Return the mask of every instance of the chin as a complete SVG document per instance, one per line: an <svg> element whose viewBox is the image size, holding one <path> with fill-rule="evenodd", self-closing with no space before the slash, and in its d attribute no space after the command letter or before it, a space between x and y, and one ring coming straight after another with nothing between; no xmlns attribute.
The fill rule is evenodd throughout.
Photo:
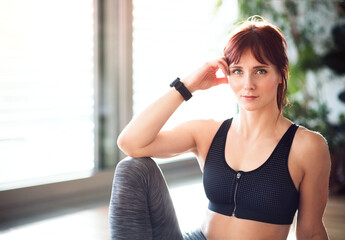
<svg viewBox="0 0 345 240"><path fill-rule="evenodd" d="M240 105L240 109L244 111L253 112L257 110L258 110L258 108L250 107L241 107Z"/></svg>
<svg viewBox="0 0 345 240"><path fill-rule="evenodd" d="M255 111L261 109L259 108L261 107L256 104L239 104L239 108L246 111Z"/></svg>

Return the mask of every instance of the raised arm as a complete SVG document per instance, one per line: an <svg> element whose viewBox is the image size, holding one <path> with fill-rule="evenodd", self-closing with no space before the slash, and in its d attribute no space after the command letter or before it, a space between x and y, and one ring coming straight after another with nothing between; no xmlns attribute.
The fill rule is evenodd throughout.
<svg viewBox="0 0 345 240"><path fill-rule="evenodd" d="M141 157L145 156L156 157L169 157L188 152L192 152L196 153L197 149L195 141L195 132L198 126L198 121L190 121L182 124L169 131L161 131L162 128L171 116L183 102L184 100L179 92L172 88L165 94L147 108L130 122L120 134L117 142L120 149L126 154L133 157ZM223 83L227 83L227 77L228 67L223 57L219 59L206 63L196 71L187 77L181 80L190 92L192 93L198 90L204 90ZM216 73L220 68L225 76L220 78L216 78Z"/></svg>

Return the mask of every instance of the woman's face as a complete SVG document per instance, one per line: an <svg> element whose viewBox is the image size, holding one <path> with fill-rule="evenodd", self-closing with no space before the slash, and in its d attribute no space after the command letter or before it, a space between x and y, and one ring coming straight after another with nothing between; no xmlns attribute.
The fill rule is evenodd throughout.
<svg viewBox="0 0 345 240"><path fill-rule="evenodd" d="M250 50L245 50L241 56L240 61L236 64L234 63L229 66L230 73L228 77L230 85L238 101L240 108L250 111L254 111L269 108L274 108L278 109L277 100L277 93L278 85L283 82L281 76L274 65L267 61L267 64L263 64L257 61Z"/></svg>

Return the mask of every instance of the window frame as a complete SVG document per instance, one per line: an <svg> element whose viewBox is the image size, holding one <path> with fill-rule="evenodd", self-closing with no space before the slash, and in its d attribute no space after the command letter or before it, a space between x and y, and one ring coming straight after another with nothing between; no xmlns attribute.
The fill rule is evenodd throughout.
<svg viewBox="0 0 345 240"><path fill-rule="evenodd" d="M81 208L93 206L97 204L108 204L110 198L114 172L117 162L126 157L118 148L116 142L118 134L128 123L132 117L132 93L132 12L133 8L132 1L122 0L94 0L94 39L95 47L94 51L95 61L94 73L95 105L94 109L95 113L95 168L91 176L77 179L67 180L44 184L0 191L0 230L30 222L36 219L58 212L75 211L75 207ZM195 157L189 157L176 161L170 161L160 164L165 177L168 182L179 181L185 177L191 178L200 177L201 173Z"/></svg>
<svg viewBox="0 0 345 240"><path fill-rule="evenodd" d="M9 227L24 223L53 211L65 210L77 206L88 206L97 202L103 202L109 199L110 195L114 170L117 161L123 157L116 146L116 137L121 129L129 120L132 114L131 105L131 54L131 38L132 2L124 0L94 0L94 57L95 63L94 68L95 110L95 168L91 176L72 180L65 180L44 184L0 191L0 229L5 229ZM108 139L112 139L111 144L104 144ZM103 154L107 151L108 155Z"/></svg>

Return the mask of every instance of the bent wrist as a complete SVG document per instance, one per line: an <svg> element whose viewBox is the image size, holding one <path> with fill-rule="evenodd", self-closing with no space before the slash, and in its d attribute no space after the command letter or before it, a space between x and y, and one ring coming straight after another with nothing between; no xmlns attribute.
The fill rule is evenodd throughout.
<svg viewBox="0 0 345 240"><path fill-rule="evenodd" d="M188 80L184 79L181 79L181 81L184 85L189 91L191 93L193 93L198 90L194 85L193 87L193 83L192 85Z"/></svg>

